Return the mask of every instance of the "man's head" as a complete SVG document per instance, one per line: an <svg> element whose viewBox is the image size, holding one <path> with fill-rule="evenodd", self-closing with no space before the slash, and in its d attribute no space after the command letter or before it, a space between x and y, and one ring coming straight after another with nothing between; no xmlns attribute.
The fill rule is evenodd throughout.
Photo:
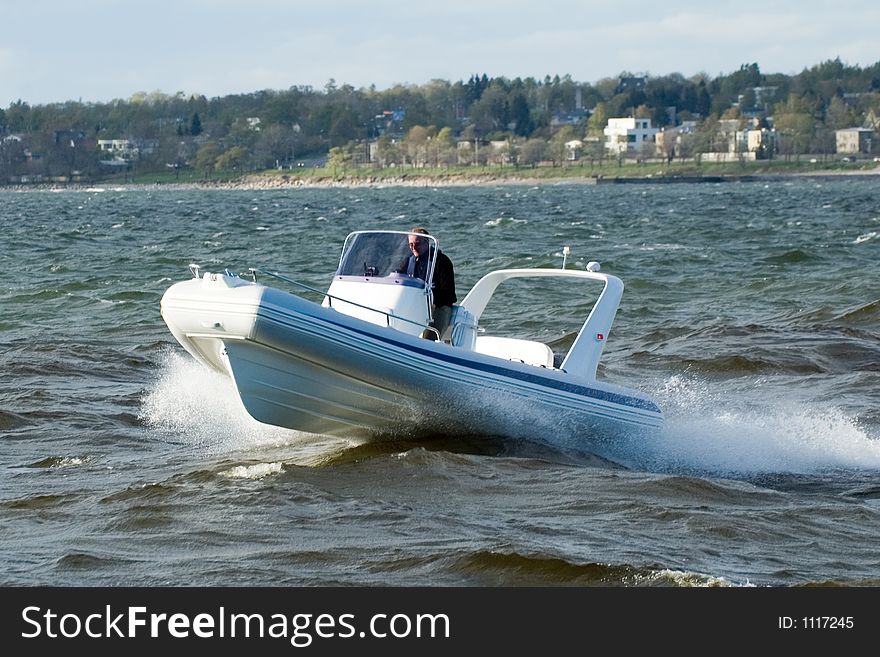
<svg viewBox="0 0 880 657"><path fill-rule="evenodd" d="M427 237L422 237L429 235L428 231L422 227L416 227L410 230L410 234L408 237L408 242L410 250L414 255L419 256L423 255L428 251L429 241Z"/></svg>

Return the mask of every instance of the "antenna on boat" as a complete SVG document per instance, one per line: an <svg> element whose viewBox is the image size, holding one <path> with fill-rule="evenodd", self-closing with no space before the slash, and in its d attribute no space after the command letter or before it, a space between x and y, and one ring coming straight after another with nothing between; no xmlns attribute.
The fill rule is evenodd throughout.
<svg viewBox="0 0 880 657"><path fill-rule="evenodd" d="M563 255L563 259L562 268L564 269L566 268L566 264L567 258L571 251L570 246L566 245L564 245L562 251Z"/></svg>

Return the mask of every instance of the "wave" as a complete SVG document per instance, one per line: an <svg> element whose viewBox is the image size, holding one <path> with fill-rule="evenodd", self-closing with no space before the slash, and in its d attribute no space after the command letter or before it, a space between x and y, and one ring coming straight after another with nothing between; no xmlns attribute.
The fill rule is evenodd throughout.
<svg viewBox="0 0 880 657"><path fill-rule="evenodd" d="M31 464L27 467L36 468L47 468L52 469L59 468L74 467L86 464L91 461L91 457L52 456L42 459Z"/></svg>
<svg viewBox="0 0 880 657"><path fill-rule="evenodd" d="M768 257L763 260L767 264L776 265L797 264L820 260L822 259L802 249L794 249L784 253Z"/></svg>
<svg viewBox="0 0 880 657"><path fill-rule="evenodd" d="M57 559L55 563L55 569L61 571L66 571L70 570L79 571L88 571L106 569L118 569L119 567L131 564L131 560L113 556L103 556L82 552L70 552Z"/></svg>
<svg viewBox="0 0 880 657"><path fill-rule="evenodd" d="M185 445L203 451L217 453L264 448L285 448L284 460L301 465L318 465L330 456L353 445L349 440L308 434L264 424L253 419L245 410L230 378L215 372L200 364L188 356L169 349L161 354L157 377L148 386L142 398L138 417L146 426L162 433L169 442Z"/></svg>
<svg viewBox="0 0 880 657"><path fill-rule="evenodd" d="M140 504L151 503L162 503L177 493L180 489L181 485L178 483L170 483L159 482L155 483L148 483L137 485L133 485L125 489L108 494L99 499L99 503L104 504L137 500Z"/></svg>
<svg viewBox="0 0 880 657"><path fill-rule="evenodd" d="M504 217L502 216L495 219L487 220L484 224L484 226L493 228L497 227L521 224L527 224L529 220L523 219L518 219L511 217Z"/></svg>
<svg viewBox="0 0 880 657"><path fill-rule="evenodd" d="M18 414L8 411L0 410L0 429L7 430L15 429L28 424L28 420L24 417Z"/></svg>
<svg viewBox="0 0 880 657"><path fill-rule="evenodd" d="M59 507L79 501L80 496L75 494L43 494L41 495L34 495L22 498L4 501L2 505L7 508L12 509L38 510Z"/></svg>
<svg viewBox="0 0 880 657"><path fill-rule="evenodd" d="M629 467L667 473L745 477L764 474L815 474L844 471L880 471L880 439L861 426L858 419L833 405L794 399L785 399L778 390L766 391L762 382L755 381L752 395L729 391L692 377L675 376L666 380L664 388L655 394L666 415L666 426L658 435L637 440L626 440L611 446L614 453L608 457Z"/></svg>
<svg viewBox="0 0 880 657"><path fill-rule="evenodd" d="M701 574L662 568L655 569L622 564L586 563L578 564L559 557L540 554L532 555L509 552L482 550L458 558L448 567L453 571L475 580L483 586L587 586L666 587L670 586L687 587L732 586L726 579Z"/></svg>
<svg viewBox="0 0 880 657"><path fill-rule="evenodd" d="M270 475L277 474L282 471L283 464L280 462L272 462L270 463L259 463L248 465L239 465L220 472L220 475L234 479L262 479Z"/></svg>
<svg viewBox="0 0 880 657"><path fill-rule="evenodd" d="M835 316L833 319L846 322L849 321L859 321L865 319L876 320L880 312L880 299L865 303L849 309Z"/></svg>
<svg viewBox="0 0 880 657"><path fill-rule="evenodd" d="M880 485L867 485L862 487L847 491L843 494L846 496L861 500L880 500Z"/></svg>
<svg viewBox="0 0 880 657"><path fill-rule="evenodd" d="M875 313L880 309L880 302L871 302L845 311L834 317L827 309L818 309L786 318L787 327L758 324L732 325L711 324L688 331L683 327L671 327L653 330L643 335L630 357L636 362L658 366L670 371L709 375L758 375L763 374L808 376L818 374L851 372L855 370L871 370L880 355L877 335L870 330L876 323Z"/></svg>
<svg viewBox="0 0 880 657"><path fill-rule="evenodd" d="M673 356L667 356L645 352L635 352L632 357L637 360L655 362L670 370L687 372L706 375L751 375L764 373L806 375L823 373L827 369L804 354L787 354L788 360L783 360L777 352L760 353L757 349L748 355L737 354L721 355L703 358L684 358Z"/></svg>

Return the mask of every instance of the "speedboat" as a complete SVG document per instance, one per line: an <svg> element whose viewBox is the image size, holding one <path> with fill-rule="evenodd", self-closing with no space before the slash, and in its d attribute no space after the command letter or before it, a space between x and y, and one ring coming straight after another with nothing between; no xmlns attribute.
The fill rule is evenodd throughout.
<svg viewBox="0 0 880 657"><path fill-rule="evenodd" d="M424 280L407 273L408 233L400 231L355 231L346 237L336 273L326 291L302 284L277 271L253 268L244 273L203 271L191 264L192 278L172 285L161 298L161 314L175 338L199 362L230 377L247 412L259 422L301 431L356 438L360 437L476 434L540 440L542 431L564 427L584 437L657 430L663 423L663 413L647 394L597 379L597 368L625 287L618 277L601 272L597 262L584 269L560 268L495 269L478 280L460 303L454 304L450 328L442 337L432 327L432 277L438 251L436 240L430 236L430 261ZM567 278L600 290L584 323L564 357L557 356L548 345L531 339L487 334L479 320L502 282L522 278ZM303 290L297 295L280 287Z"/></svg>

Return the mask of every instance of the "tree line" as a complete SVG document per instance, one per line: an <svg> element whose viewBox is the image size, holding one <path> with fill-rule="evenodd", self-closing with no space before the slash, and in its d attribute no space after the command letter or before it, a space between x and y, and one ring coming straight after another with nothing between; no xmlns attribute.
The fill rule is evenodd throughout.
<svg viewBox="0 0 880 657"><path fill-rule="evenodd" d="M481 163L491 156L500 164L563 158L565 140L591 137L596 157L603 156L595 145L609 117L636 116L651 118L655 127L672 127L684 121L697 121L708 149L712 131L720 119L769 123L787 137L785 143L792 153L833 153L833 130L864 125L880 116L880 62L862 69L834 58L792 75L763 73L756 63L742 65L738 71L712 78L704 73L687 78L678 73L652 77L624 73L592 83L574 81L570 75L512 79L475 74L465 81L432 80L424 85L399 85L388 89L356 88L330 80L322 90L303 86L210 98L200 95L137 93L127 99L101 103L72 101L33 106L21 100L0 111L0 184L24 175L102 177L119 165L145 171L190 167L206 172L259 170L289 166L327 157L341 165L368 160L383 165L437 165ZM124 155L99 149L99 140L127 139L137 150ZM508 142L508 152L486 149L489 142ZM470 151L457 146L464 141L474 145Z"/></svg>

